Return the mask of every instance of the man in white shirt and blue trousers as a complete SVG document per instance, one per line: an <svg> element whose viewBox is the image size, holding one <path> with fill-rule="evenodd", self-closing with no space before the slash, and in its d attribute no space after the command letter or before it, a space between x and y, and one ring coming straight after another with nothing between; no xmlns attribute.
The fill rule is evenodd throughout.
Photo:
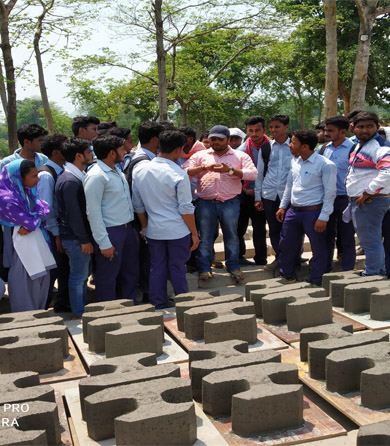
<svg viewBox="0 0 390 446"><path fill-rule="evenodd" d="M327 265L325 229L330 215L333 211L333 205L336 194L336 183L337 169L334 163L314 151L318 141L316 132L299 130L294 132L290 143L291 153L300 157L291 161L291 169L280 205L276 215L278 220L283 222L280 244L280 270L285 283L294 283L296 280L294 276L294 264L299 255L302 244L302 237L305 233L309 238L313 255L311 263L310 283L314 286L322 286L322 277L326 270Z"/></svg>

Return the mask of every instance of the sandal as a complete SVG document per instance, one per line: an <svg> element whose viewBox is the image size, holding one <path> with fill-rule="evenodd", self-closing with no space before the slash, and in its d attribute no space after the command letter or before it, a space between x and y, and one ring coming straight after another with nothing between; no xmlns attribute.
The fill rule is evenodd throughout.
<svg viewBox="0 0 390 446"><path fill-rule="evenodd" d="M213 279L213 276L211 272L207 271L205 272L203 272L199 273L199 279L203 281L207 281Z"/></svg>
<svg viewBox="0 0 390 446"><path fill-rule="evenodd" d="M222 269L224 265L223 264L222 262L218 261L214 261L211 265L212 268L221 269Z"/></svg>
<svg viewBox="0 0 390 446"><path fill-rule="evenodd" d="M227 269L228 273L230 273L232 278L238 283L240 283L245 278L244 273L240 270L231 270Z"/></svg>

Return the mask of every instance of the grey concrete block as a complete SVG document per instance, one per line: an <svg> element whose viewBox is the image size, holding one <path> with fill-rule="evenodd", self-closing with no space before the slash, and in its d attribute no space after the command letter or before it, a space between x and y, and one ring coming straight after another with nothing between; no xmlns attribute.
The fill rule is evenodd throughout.
<svg viewBox="0 0 390 446"><path fill-rule="evenodd" d="M63 318L56 315L53 310L34 310L32 311L27 311L0 315L0 331L5 330L26 328L44 325L63 325Z"/></svg>
<svg viewBox="0 0 390 446"><path fill-rule="evenodd" d="M208 344L194 348L189 351L190 374L193 394L194 399L200 400L202 393L202 378L215 371L271 362L281 362L281 353L274 351L259 351L248 353L248 343L244 341L232 340L228 341Z"/></svg>
<svg viewBox="0 0 390 446"><path fill-rule="evenodd" d="M360 427L357 437L357 446L386 446L390 445L390 421L383 421L381 422L375 423L367 425Z"/></svg>
<svg viewBox="0 0 390 446"><path fill-rule="evenodd" d="M82 319L83 331L83 336L84 342L88 343L88 324L97 319L136 313L145 312L154 312L155 310L153 305L148 304L133 306L133 300L122 299L120 300L103 302L90 304L85 307L86 311L83 315Z"/></svg>
<svg viewBox="0 0 390 446"><path fill-rule="evenodd" d="M162 352L162 347L164 340L163 317L162 313L144 312L96 319L88 323L88 339L89 349L94 352L106 352L107 358L145 352L151 352L160 355Z"/></svg>
<svg viewBox="0 0 390 446"><path fill-rule="evenodd" d="M388 287L387 290L382 290L371 295L370 309L370 313L371 319L375 320L384 321L390 319L390 293Z"/></svg>
<svg viewBox="0 0 390 446"><path fill-rule="evenodd" d="M79 384L80 404L81 405L83 420L85 416L84 405L84 401L86 397L107 388L116 387L127 384L150 381L156 379L168 377L180 377L180 367L175 364L163 364L157 365L156 355L152 353L140 353L140 354L121 356L117 358L102 360L91 364L91 376L81 380Z"/></svg>
<svg viewBox="0 0 390 446"><path fill-rule="evenodd" d="M252 302L231 302L217 305L204 306L187 310L184 314L184 327L185 335L188 339L195 340L204 339L206 343L219 342L232 339L244 340L252 344L257 342L257 334L256 317L254 311L254 306Z"/></svg>
<svg viewBox="0 0 390 446"><path fill-rule="evenodd" d="M328 273L323 275L322 282L322 286L326 289L327 293L327 295L330 295L330 281L335 280L337 280L350 279L352 284L354 279L361 277L359 273L359 271L343 271L341 272L334 272Z"/></svg>
<svg viewBox="0 0 390 446"><path fill-rule="evenodd" d="M311 288L305 289L292 290L288 292L273 293L262 297L262 309L264 322L270 324L279 324L287 321L289 330L300 330L307 327L326 324L332 322L332 304L330 298L326 296L326 291L323 289L316 289Z"/></svg>
<svg viewBox="0 0 390 446"><path fill-rule="evenodd" d="M303 329L300 333L300 355L301 361L308 361L308 346L309 342L331 339L336 339L348 336L351 336L353 332L353 328L352 324L347 324L336 322L332 323Z"/></svg>
<svg viewBox="0 0 390 446"><path fill-rule="evenodd" d="M390 346L388 342L383 342L374 344L345 349L342 351L332 352L326 359L326 383L328 391L346 393L360 390L361 396L361 404L372 409L382 409L390 407Z"/></svg>
<svg viewBox="0 0 390 446"><path fill-rule="evenodd" d="M299 383L297 366L293 364L269 364L242 367L214 372L203 378L203 410L214 417L232 415L232 430L238 435L253 435L268 432L273 430L297 427L303 424L303 386Z"/></svg>
<svg viewBox="0 0 390 446"><path fill-rule="evenodd" d="M195 300L177 302L175 306L176 306L176 310L177 326L180 331L184 331L184 312L193 308L199 308L210 305L215 305L219 304L232 302L243 301L243 296L238 294L227 295L214 297L207 293L198 293L202 296L196 296L199 297Z"/></svg>
<svg viewBox="0 0 390 446"><path fill-rule="evenodd" d="M190 380L179 378L164 378L153 381L153 385L149 382L125 385L100 391L90 396L85 399L85 411L89 437L97 441L115 437L117 445L191 445L197 440L197 433L195 409L192 399Z"/></svg>
<svg viewBox="0 0 390 446"><path fill-rule="evenodd" d="M364 285L370 282L383 281L385 277L377 275L379 276L355 277L349 277L342 279L334 280L330 280L329 294L332 298L333 305L339 307L344 307L344 291L346 287L352 284L357 285Z"/></svg>
<svg viewBox="0 0 390 446"><path fill-rule="evenodd" d="M354 283L347 285L344 289L344 303L343 305L346 312L355 313L355 314L362 313L370 311L371 299L371 295L374 293L389 289L389 282L385 280L377 280L375 281L370 281L363 283Z"/></svg>
<svg viewBox="0 0 390 446"><path fill-rule="evenodd" d="M33 430L25 432L14 429L2 429L0 432L0 446L47 446L48 444L45 430Z"/></svg>
<svg viewBox="0 0 390 446"><path fill-rule="evenodd" d="M371 345L389 340L389 334L384 332L374 331L376 332L369 332L362 334L333 339L326 339L328 340L310 342L308 346L308 352L309 372L311 377L317 379L325 379L325 358L331 353L342 349L341 356L345 349L349 349L355 347L361 347L367 345Z"/></svg>
<svg viewBox="0 0 390 446"><path fill-rule="evenodd" d="M197 301L211 299L214 297L220 296L220 291L218 290L213 290L211 291L203 291L205 292L199 291L191 291L187 293L177 294L179 295L174 296L175 305L182 302Z"/></svg>
<svg viewBox="0 0 390 446"><path fill-rule="evenodd" d="M50 373L55 372L63 368L63 359L69 355L68 338L67 330L65 326L57 325L42 325L42 326L20 329L0 331L0 373L11 373L21 371L35 371L39 373Z"/></svg>

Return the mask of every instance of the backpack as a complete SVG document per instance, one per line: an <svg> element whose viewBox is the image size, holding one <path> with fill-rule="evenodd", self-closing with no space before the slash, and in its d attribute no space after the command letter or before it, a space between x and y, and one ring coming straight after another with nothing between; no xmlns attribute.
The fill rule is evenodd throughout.
<svg viewBox="0 0 390 446"><path fill-rule="evenodd" d="M52 166L44 165L42 165L37 168L39 172L44 171L49 172L52 176L54 180L54 183L56 183L58 178L57 172L55 170Z"/></svg>
<svg viewBox="0 0 390 446"><path fill-rule="evenodd" d="M150 161L149 157L145 155L143 155L131 161L126 167L124 171L124 173L125 177L128 182L130 190L130 194L132 198L132 182L133 170L136 164L137 164L141 161L145 160Z"/></svg>
<svg viewBox="0 0 390 446"><path fill-rule="evenodd" d="M319 150L317 150L320 155L323 155L325 151L326 147L328 143L324 143ZM357 144L354 144L351 148L349 154L350 156L351 154L354 150Z"/></svg>

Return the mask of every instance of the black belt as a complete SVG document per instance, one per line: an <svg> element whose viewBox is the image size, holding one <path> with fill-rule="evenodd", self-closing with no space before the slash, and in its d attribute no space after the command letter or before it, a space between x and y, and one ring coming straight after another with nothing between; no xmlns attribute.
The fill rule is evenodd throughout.
<svg viewBox="0 0 390 446"><path fill-rule="evenodd" d="M133 226L133 221L131 221L127 223L120 225L112 227L114 228L127 228Z"/></svg>
<svg viewBox="0 0 390 446"><path fill-rule="evenodd" d="M305 211L316 210L321 209L323 205L322 204L318 204L318 205L305 206L299 207L295 206L291 206L292 209L299 212L300 211Z"/></svg>

